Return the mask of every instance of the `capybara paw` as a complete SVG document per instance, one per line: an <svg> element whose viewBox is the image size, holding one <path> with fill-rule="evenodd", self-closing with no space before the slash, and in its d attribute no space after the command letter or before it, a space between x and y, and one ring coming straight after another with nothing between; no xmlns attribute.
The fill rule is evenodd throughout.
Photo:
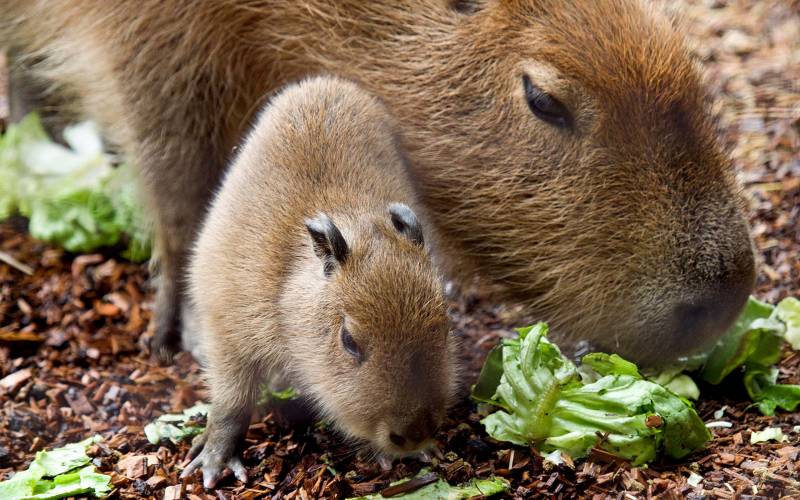
<svg viewBox="0 0 800 500"><path fill-rule="evenodd" d="M180 342L175 342L174 340L175 334L161 334L157 331L150 342L150 348L151 356L157 360L161 364L167 365L172 363L175 357L180 351Z"/></svg>
<svg viewBox="0 0 800 500"><path fill-rule="evenodd" d="M181 474L181 478L186 478L198 471L202 471L204 488L209 489L215 488L220 479L224 477L226 470L230 470L239 481L246 483L248 479L247 472L239 456L234 452L226 451L231 447L225 446L219 446L207 443L207 432L194 439L189 455L193 459Z"/></svg>

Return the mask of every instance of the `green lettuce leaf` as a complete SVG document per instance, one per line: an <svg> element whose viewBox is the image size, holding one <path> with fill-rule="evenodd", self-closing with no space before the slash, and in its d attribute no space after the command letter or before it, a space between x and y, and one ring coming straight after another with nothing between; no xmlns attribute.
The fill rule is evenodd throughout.
<svg viewBox="0 0 800 500"><path fill-rule="evenodd" d="M591 353L586 355L581 359L581 363L590 367L601 376L612 375L629 375L636 378L643 378L636 365L624 359L616 354L596 353Z"/></svg>
<svg viewBox="0 0 800 500"><path fill-rule="evenodd" d="M698 386L690 376L683 373L679 370L673 370L669 371L664 371L653 377L649 377L649 380L662 386L681 397L692 400L697 400L700 394Z"/></svg>
<svg viewBox="0 0 800 500"><path fill-rule="evenodd" d="M778 369L774 367L767 367L756 365L751 365L746 368L744 376L744 385L749 395L763 415L772 416L778 408L791 412L800 405L800 385L777 384Z"/></svg>
<svg viewBox="0 0 800 500"><path fill-rule="evenodd" d="M755 363L766 366L774 364L780 359L781 347L783 341L785 328L782 322L772 317L773 306L750 297L742 313L735 323L710 353L700 373L701 378L712 384L719 384L728 374L747 363Z"/></svg>
<svg viewBox="0 0 800 500"><path fill-rule="evenodd" d="M39 452L27 470L18 472L10 479L0 483L0 498L7 500L26 500L31 499L46 500L88 494L103 496L110 490L110 477L96 472L93 466L87 465L91 459L86 453L86 449L92 444L101 440L98 435L78 443L74 443L52 450Z"/></svg>
<svg viewBox="0 0 800 500"><path fill-rule="evenodd" d="M88 466L74 472L57 476L51 481L41 479L35 487L32 494L20 497L20 500L48 500L87 494L91 494L97 497L103 496L111 490L110 483L112 477L96 472L94 466Z"/></svg>
<svg viewBox="0 0 800 500"><path fill-rule="evenodd" d="M87 252L98 248L126 244L124 256L133 260L144 260L150 255L150 230L141 211L141 204L137 196L136 183L129 164L114 165L114 158L104 152L98 131L90 121L67 127L64 131L64 138L69 147L52 142L45 133L37 116L32 113L17 124L12 124L4 136L0 137L0 220L18 212L30 219L29 231L36 238L60 245L72 252Z"/></svg>
<svg viewBox="0 0 800 500"><path fill-rule="evenodd" d="M158 444L161 440L166 439L176 443L202 433L204 429L204 426L195 425L191 422L198 417L206 417L210 408L210 404L200 403L190 408L186 409L180 414L164 414L145 426L144 431L146 437L151 444Z"/></svg>
<svg viewBox="0 0 800 500"><path fill-rule="evenodd" d="M561 354L557 347L546 339L547 325L540 323L531 327L518 330L520 339L502 342L502 373L493 395L487 398L496 377L496 368L484 372L475 387L481 391L477 398L502 408L482 420L488 434L496 439L522 445L531 444L543 452L561 450L576 458L585 456L595 446L639 465L653 460L662 451L671 457L680 458L703 446L711 436L690 404L657 384L643 379L635 365L615 355L595 354L585 356L584 361L603 377L589 385L582 382L574 364Z"/></svg>
<svg viewBox="0 0 800 500"><path fill-rule="evenodd" d="M476 384L472 389L472 394L473 398L480 402L488 403L499 404L494 398L497 387L500 383L503 372L503 347L502 344L494 347L487 356Z"/></svg>
<svg viewBox="0 0 800 500"><path fill-rule="evenodd" d="M17 124L10 125L4 135L0 135L0 221L14 214L20 204L19 180L23 166L20 156L21 145L26 142L48 141L48 138L36 114L30 114Z"/></svg>
<svg viewBox="0 0 800 500"><path fill-rule="evenodd" d="M709 383L720 384L728 374L738 368L742 368L744 385L751 399L764 415L773 415L778 408L788 411L794 411L800 404L800 385L777 384L778 370L772 366L780 360L782 346L785 339L791 344L800 333L800 301L794 298L786 298L776 306L769 305L751 297L742 313L732 328L723 337L712 351L700 372L700 376Z"/></svg>
<svg viewBox="0 0 800 500"><path fill-rule="evenodd" d="M792 296L781 301L776 307L774 313L777 318L785 323L786 327L785 340L796 350L800 350L800 301Z"/></svg>
<svg viewBox="0 0 800 500"><path fill-rule="evenodd" d="M34 462L38 465L42 467L44 476L56 476L85 465L89 463L90 459L86 454L86 449L94 443L101 441L100 436L93 436L77 443L72 443L59 448L48 451L41 451L37 452Z"/></svg>
<svg viewBox="0 0 800 500"><path fill-rule="evenodd" d="M409 493L394 496L391 498L401 498L405 500L429 500L433 499L450 500L462 500L477 497L488 497L505 492L510 488L509 484L505 479L498 477L492 477L488 479L481 479L475 478L463 484L456 486L452 486L442 479ZM378 500L386 498L378 493L360 497L353 497L347 500ZM393 482L392 486L410 481L409 479ZM421 476L428 472L426 468L416 476Z"/></svg>

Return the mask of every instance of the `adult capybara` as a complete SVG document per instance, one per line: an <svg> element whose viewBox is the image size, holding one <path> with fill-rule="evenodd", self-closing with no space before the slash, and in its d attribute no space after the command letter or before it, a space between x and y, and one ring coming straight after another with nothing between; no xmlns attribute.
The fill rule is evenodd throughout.
<svg viewBox="0 0 800 500"><path fill-rule="evenodd" d="M349 77L384 100L396 117L443 265L457 278L479 274L498 285L501 296L528 304L532 313L549 321L563 340L589 340L595 349L612 350L645 364L668 361L712 343L733 321L754 282L753 254L739 194L729 162L716 141L702 78L671 21L645 0L500 0L465 2L442 0L205 0L9 0L0 14L0 42L10 46L16 71L47 88L75 112L99 120L111 139L136 162L155 211L162 281L158 295L155 346L165 354L175 349L179 336L182 275L189 243L233 148L268 95L284 83L318 72Z"/></svg>

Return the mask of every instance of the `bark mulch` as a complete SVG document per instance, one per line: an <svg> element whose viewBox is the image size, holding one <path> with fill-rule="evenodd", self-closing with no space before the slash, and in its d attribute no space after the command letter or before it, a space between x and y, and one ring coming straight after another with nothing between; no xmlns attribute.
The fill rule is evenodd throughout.
<svg viewBox="0 0 800 500"><path fill-rule="evenodd" d="M350 447L323 425L293 429L277 424L270 414L253 424L247 434L245 460L252 480L245 486L228 479L217 492L205 492L197 480L177 479L189 445L150 445L142 429L157 416L189 407L206 396L197 366L188 354L180 355L173 366L161 367L149 360L144 342L151 333L152 299L147 266L122 261L112 252L75 256L31 239L21 219L0 223L0 251L23 265L0 264L0 479L28 465L37 450L55 447L100 433L105 439L89 451L100 471L113 476L113 498L193 498L338 498L381 491L393 480L415 474L423 465L453 483L494 474L511 480L511 497L718 498L800 498L800 413L764 417L748 407L747 398L734 383L727 387L702 387L703 397L696 407L704 421L728 421L732 426L712 428L714 438L706 449L680 462L659 462L637 469L601 453L555 467L533 450L493 441L484 434L477 408L464 397L437 436L438 449L429 460L403 459L387 470ZM718 96L721 131L752 206L752 231L760 259L757 296L772 302L800 292L800 5L797 1L713 0L683 0L672 5L684 15L695 44L695 52L709 72L711 84ZM464 343L465 388L475 377L488 350L518 322L518 313L473 297L453 299L453 327ZM799 384L800 353L787 351L780 365L781 380ZM770 426L781 427L789 442L750 444L750 432ZM695 487L687 481L694 472L704 479Z"/></svg>

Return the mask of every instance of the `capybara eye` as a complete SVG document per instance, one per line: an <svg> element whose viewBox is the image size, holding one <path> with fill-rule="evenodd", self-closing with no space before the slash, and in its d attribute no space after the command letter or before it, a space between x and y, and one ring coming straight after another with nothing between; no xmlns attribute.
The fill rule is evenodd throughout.
<svg viewBox="0 0 800 500"><path fill-rule="evenodd" d="M341 332L341 338L342 346L346 352L355 358L359 362L363 361L363 355L359 347L353 338L352 335L346 327L342 327Z"/></svg>
<svg viewBox="0 0 800 500"><path fill-rule="evenodd" d="M572 125L572 116L565 106L559 101L535 85L527 75L523 75L523 81L526 99L531 110L535 116L544 121L560 128L566 128Z"/></svg>

